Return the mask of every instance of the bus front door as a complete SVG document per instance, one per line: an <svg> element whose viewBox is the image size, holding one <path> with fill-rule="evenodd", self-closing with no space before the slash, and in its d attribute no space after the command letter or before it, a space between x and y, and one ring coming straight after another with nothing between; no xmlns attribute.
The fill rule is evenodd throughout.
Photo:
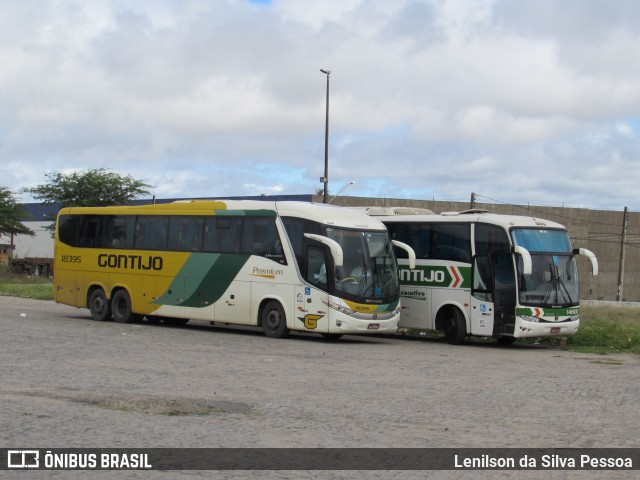
<svg viewBox="0 0 640 480"><path fill-rule="evenodd" d="M470 335L490 336L493 335L494 325L493 272L491 257L487 254L481 254L474 257L473 261L472 284L472 295L470 301L471 307L470 312Z"/></svg>
<svg viewBox="0 0 640 480"><path fill-rule="evenodd" d="M513 260L513 256L509 253L499 253L493 255L494 289L493 294L495 309L494 336L513 336L515 327L516 293L516 280Z"/></svg>

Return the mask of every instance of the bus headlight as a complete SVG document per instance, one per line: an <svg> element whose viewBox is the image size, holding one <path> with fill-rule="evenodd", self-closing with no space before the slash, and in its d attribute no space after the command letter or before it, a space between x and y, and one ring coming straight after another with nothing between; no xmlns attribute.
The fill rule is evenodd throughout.
<svg viewBox="0 0 640 480"><path fill-rule="evenodd" d="M521 316L522 320L523 320L527 322L537 323L541 320L539 319L541 318L532 316L527 315L523 315Z"/></svg>
<svg viewBox="0 0 640 480"><path fill-rule="evenodd" d="M574 315L569 318L569 321L578 321L580 320L579 315Z"/></svg>
<svg viewBox="0 0 640 480"><path fill-rule="evenodd" d="M355 311L347 307L346 307L334 302L332 302L325 298L323 298L322 301L323 303L333 309L338 311L339 312L350 316L356 313Z"/></svg>

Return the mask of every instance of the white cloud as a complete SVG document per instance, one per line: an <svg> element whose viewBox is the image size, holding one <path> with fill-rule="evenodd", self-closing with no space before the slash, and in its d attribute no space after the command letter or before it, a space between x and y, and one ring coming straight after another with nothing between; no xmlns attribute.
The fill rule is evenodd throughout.
<svg viewBox="0 0 640 480"><path fill-rule="evenodd" d="M640 103L637 79L640 73L640 4L634 1L520 0L437 1L425 0L274 1L260 6L244 0L209 1L108 1L49 0L35 3L6 0L0 7L0 152L5 185L15 190L45 182L43 171L107 167L157 185L157 196L230 195L249 193L312 193L323 170L326 77L318 69L332 69L330 99L330 189L356 179L348 194L402 196L458 195L464 201L471 191L525 203L541 199L568 204L593 198L593 204L640 205L632 180L640 152L636 118ZM630 174L607 173L602 161ZM562 188L549 178L563 178Z"/></svg>

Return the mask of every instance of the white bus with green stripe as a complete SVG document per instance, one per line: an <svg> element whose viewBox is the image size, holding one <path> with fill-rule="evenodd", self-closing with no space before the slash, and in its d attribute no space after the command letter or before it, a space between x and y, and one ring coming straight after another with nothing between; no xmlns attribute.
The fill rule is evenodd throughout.
<svg viewBox="0 0 640 480"><path fill-rule="evenodd" d="M397 331L400 316L398 266L387 230L381 222L361 212L334 206L301 202L235 201L215 201L195 200L142 206L64 208L59 212L55 239L54 288L56 302L89 309L94 320L114 320L125 323L143 320L179 324L194 320L261 327L268 337L283 338L291 331L319 333L330 339L349 333L388 333Z"/></svg>
<svg viewBox="0 0 640 480"><path fill-rule="evenodd" d="M576 255L584 255L591 260L593 274L597 276L598 264L593 253L585 249L573 249L566 228L558 223L532 217L491 214L480 210L435 214L408 208L371 207L365 210L386 224L392 238L410 246L416 254L415 268L411 267L402 250L396 250L399 260L402 306L400 328L444 331L449 342L455 344L463 343L467 335L496 337L500 343L512 343L516 338L574 334L578 330L580 291Z"/></svg>

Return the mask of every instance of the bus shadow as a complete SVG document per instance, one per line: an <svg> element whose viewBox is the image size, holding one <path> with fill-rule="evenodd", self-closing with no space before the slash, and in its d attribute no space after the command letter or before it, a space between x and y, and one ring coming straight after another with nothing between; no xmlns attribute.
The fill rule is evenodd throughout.
<svg viewBox="0 0 640 480"><path fill-rule="evenodd" d="M292 331L288 337L282 340L290 341L313 342L328 344L358 345L363 344L392 345L392 341L409 342L448 346L452 348L482 348L506 350L558 350L558 346L533 343L522 343L518 341L510 345L499 344L495 339L487 339L475 337L467 337L465 343L460 345L450 345L443 336L427 335L385 334L347 334L338 339L328 339L317 333ZM267 338L260 327L214 323L202 320L191 320L184 325L152 322L145 319L128 325L141 325L152 328L167 329L179 329L228 335L235 335L251 337L263 337L267 340L280 340ZM90 322L94 322L91 316L79 311L75 313L65 313L64 318L83 320ZM116 323L111 320L103 323Z"/></svg>
<svg viewBox="0 0 640 480"><path fill-rule="evenodd" d="M342 337L338 339L330 339L324 338L320 333L308 332L291 331L289 336L284 339L271 339L265 335L261 327L239 325L235 324L213 323L203 320L191 320L185 324L172 324L155 322L145 319L128 325L138 325L152 328L167 329L178 329L228 335L235 335L251 337L262 337L266 340L316 342L328 344L380 344L382 339L387 336L381 335L364 335L360 336L351 334ZM91 316L80 314L75 315L67 315L68 318L75 318L92 322L94 321ZM104 323L116 323L112 320Z"/></svg>
<svg viewBox="0 0 640 480"><path fill-rule="evenodd" d="M491 338L467 337L464 343L459 345L449 344L444 336L426 335L408 335L396 334L394 335L385 335L385 338L389 338L409 342L416 342L428 344L435 344L448 346L452 348L487 348L505 350L518 350L557 349L558 347L551 345L535 343L527 343L517 340L512 344L508 345L498 343L497 340Z"/></svg>

